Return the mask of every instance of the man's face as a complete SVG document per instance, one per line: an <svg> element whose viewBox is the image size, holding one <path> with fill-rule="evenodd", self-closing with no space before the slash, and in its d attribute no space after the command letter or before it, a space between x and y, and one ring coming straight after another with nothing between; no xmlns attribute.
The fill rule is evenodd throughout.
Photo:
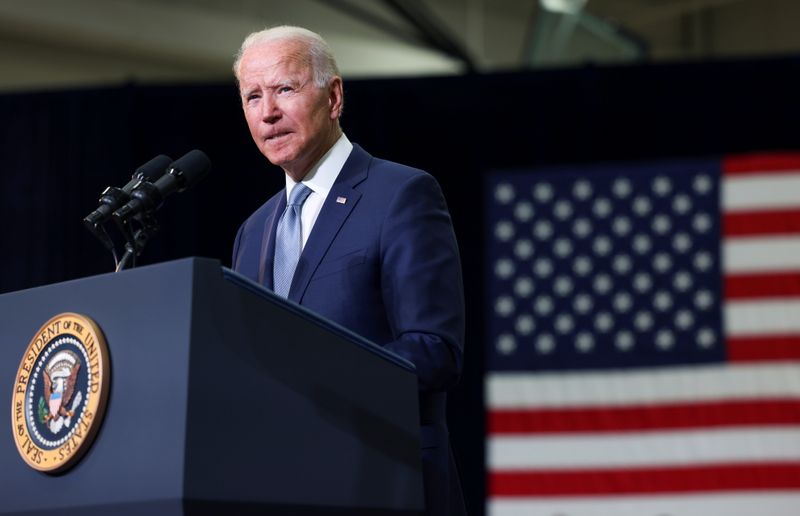
<svg viewBox="0 0 800 516"><path fill-rule="evenodd" d="M244 52L239 69L240 91L244 113L253 139L264 156L272 163L279 166L296 181L301 180L309 170L335 142L339 135L338 120L342 104L342 82L336 76L326 88L320 88L315 84L304 44L290 41L274 41L254 45Z"/></svg>

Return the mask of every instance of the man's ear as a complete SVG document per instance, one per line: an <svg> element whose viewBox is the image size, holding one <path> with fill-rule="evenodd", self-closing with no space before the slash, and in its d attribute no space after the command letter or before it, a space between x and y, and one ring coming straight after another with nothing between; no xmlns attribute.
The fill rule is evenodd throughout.
<svg viewBox="0 0 800 516"><path fill-rule="evenodd" d="M343 83L341 77L335 75L331 80L328 94L329 98L330 116L331 119L338 119L341 115L343 107Z"/></svg>

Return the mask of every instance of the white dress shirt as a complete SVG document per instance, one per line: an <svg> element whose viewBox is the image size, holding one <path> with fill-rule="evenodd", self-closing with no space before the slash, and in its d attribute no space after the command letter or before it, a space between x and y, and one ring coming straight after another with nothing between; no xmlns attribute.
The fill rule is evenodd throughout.
<svg viewBox="0 0 800 516"><path fill-rule="evenodd" d="M302 247L304 248L315 223L321 210L322 206L343 166L353 149L353 145L343 133L336 142L329 150L311 169L301 182L312 190L301 209ZM287 202L292 189L297 183L286 174L286 188Z"/></svg>

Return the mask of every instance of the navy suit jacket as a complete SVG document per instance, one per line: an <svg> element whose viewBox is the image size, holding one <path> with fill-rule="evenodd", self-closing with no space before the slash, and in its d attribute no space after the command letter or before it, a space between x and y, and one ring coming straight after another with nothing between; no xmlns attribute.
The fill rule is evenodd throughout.
<svg viewBox="0 0 800 516"><path fill-rule="evenodd" d="M300 257L288 298L394 352L416 365L420 396L421 440L427 514L441 516L465 514L460 486L449 443L445 414L446 390L457 382L462 368L464 331L464 303L460 260L450 217L440 187L433 177L422 171L373 157L356 144L325 201ZM272 272L277 222L286 207L286 193L283 189L253 213L240 227L234 245L232 265L234 270L272 289Z"/></svg>

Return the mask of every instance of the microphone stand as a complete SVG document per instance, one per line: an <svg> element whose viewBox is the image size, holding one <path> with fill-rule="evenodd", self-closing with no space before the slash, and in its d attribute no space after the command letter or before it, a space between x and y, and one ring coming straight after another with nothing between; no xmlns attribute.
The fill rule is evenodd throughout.
<svg viewBox="0 0 800 516"><path fill-rule="evenodd" d="M138 222L140 227L134 231L128 223L122 218L114 218L120 230L126 239L125 250L122 259L117 262L115 272L117 272L136 267L136 259L143 251L149 239L159 231L160 227L156 218L149 212L145 212L133 218Z"/></svg>
<svg viewBox="0 0 800 516"><path fill-rule="evenodd" d="M106 229L102 223L96 223L92 221L87 217L84 221L85 226L102 244L111 253L115 263L115 267L119 265L119 260L115 244L114 243Z"/></svg>

